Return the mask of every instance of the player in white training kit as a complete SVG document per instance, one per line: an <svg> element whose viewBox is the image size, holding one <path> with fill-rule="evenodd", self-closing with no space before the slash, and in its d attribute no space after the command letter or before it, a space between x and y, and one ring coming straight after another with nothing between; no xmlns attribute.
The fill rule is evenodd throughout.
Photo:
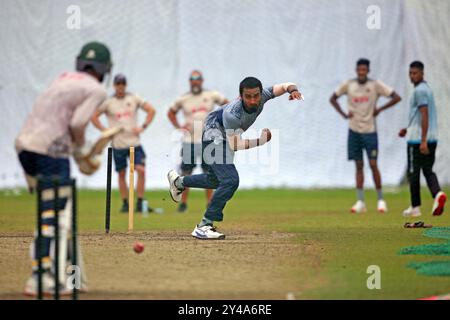
<svg viewBox="0 0 450 320"><path fill-rule="evenodd" d="M112 64L109 49L104 45L97 42L92 42L85 45L77 58L76 72L66 72L60 75L37 99L20 133L16 139L15 144L19 159L25 173L30 191L34 192L38 178L44 183L40 186L48 189L52 189L51 180L57 178L61 186L65 185L70 178L70 166L69 157L73 154L77 162L83 161L85 146L85 129L93 113L107 97L106 89L101 84L105 74L110 72ZM55 288L54 277L54 254L53 250L55 239L55 209L59 211L59 259L58 263L61 294L69 293L66 287L66 263L70 262L69 255L73 254L70 241L72 198L61 191L60 196L61 201L59 207L54 209L54 201L43 197L40 204L40 213L42 217L42 246L39 251L42 260L43 276L43 294L52 294ZM38 270L35 239L31 247L32 267L33 274L27 282L24 291L25 295L37 295L37 274ZM81 271L82 288L86 289L86 277L80 250L77 251L78 260Z"/></svg>
<svg viewBox="0 0 450 320"><path fill-rule="evenodd" d="M351 211L358 213L366 211L363 188L364 184L364 172L363 149L365 149L368 157L378 197L377 210L381 213L387 212L387 206L383 197L382 188L381 175L379 171L377 162L378 154L378 137L375 118L382 112L398 103L401 99L397 93L390 87L379 80L373 80L368 77L370 62L366 59L361 59L357 61L357 78L347 81L338 87L330 99L330 102L344 119L349 119L348 150L348 159L355 161L356 167L356 176L357 202L352 206ZM348 101L348 113L344 112L337 101L338 98L343 95L347 95ZM392 98L384 106L377 108L377 101L380 96L388 97Z"/></svg>
<svg viewBox="0 0 450 320"><path fill-rule="evenodd" d="M201 162L202 142L202 133L204 121L209 113L214 110L216 105L222 105L228 103L227 99L217 91L207 90L203 88L203 76L200 71L194 70L190 75L189 79L190 85L190 91L176 99L168 112L168 118L176 129L184 129L184 134L181 152L182 161L180 167L182 176L191 175L199 159ZM183 212L187 210L187 201L189 188L185 188L178 210L179 212ZM184 117L184 124L182 127L179 123L176 116L180 110ZM212 189L206 189L207 204L210 202L212 195ZM204 173L206 171L206 166L200 162Z"/></svg>
<svg viewBox="0 0 450 320"><path fill-rule="evenodd" d="M142 98L126 91L127 80L124 74L117 74L114 78L114 82L115 94L104 102L92 116L92 122L96 128L102 131L107 130L100 121L99 117L104 113L107 117L110 128L122 128L123 130L114 136L112 141L115 169L118 174L119 180L118 182L120 194L122 198L122 205L121 212L128 213L129 204L128 201L128 189L126 179L127 158L129 158L129 147L135 147L135 157L134 162L138 177L136 190L138 199L136 205L136 212L143 212L145 209L143 205L145 189L146 161L146 154L140 142L140 134L150 125L154 118L156 112L154 107ZM143 124L139 126L137 117L139 109L146 112L146 118ZM152 212L152 208L148 206L147 211Z"/></svg>

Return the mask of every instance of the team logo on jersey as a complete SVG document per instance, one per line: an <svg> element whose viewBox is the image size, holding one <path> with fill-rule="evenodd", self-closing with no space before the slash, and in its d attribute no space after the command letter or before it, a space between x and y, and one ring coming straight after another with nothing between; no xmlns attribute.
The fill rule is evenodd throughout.
<svg viewBox="0 0 450 320"><path fill-rule="evenodd" d="M366 92L369 93L371 91L370 88L366 88Z"/></svg>
<svg viewBox="0 0 450 320"><path fill-rule="evenodd" d="M126 111L122 112L116 112L115 115L115 119L119 121L122 120L131 118L132 114L133 113L129 111Z"/></svg>
<svg viewBox="0 0 450 320"><path fill-rule="evenodd" d="M369 97L365 96L361 96L363 97L355 97L352 99L353 103L367 103L369 101Z"/></svg>
<svg viewBox="0 0 450 320"><path fill-rule="evenodd" d="M88 59L94 59L96 58L96 54L95 50L91 49L87 52L86 57Z"/></svg>
<svg viewBox="0 0 450 320"><path fill-rule="evenodd" d="M208 112L208 110L206 106L200 106L196 108L194 107L191 112L193 113L200 112Z"/></svg>

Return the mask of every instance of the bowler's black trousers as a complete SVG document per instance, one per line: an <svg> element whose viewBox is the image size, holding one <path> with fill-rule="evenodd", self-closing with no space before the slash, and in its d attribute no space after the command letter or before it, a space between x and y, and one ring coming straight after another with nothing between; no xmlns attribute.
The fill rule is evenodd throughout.
<svg viewBox="0 0 450 320"><path fill-rule="evenodd" d="M408 156L408 178L410 187L411 203L412 207L421 206L420 183L420 173L422 169L429 189L433 198L434 198L441 189L436 174L432 170L435 160L435 155L437 143L428 143L429 154L427 155L420 153L420 144L408 144L407 148Z"/></svg>

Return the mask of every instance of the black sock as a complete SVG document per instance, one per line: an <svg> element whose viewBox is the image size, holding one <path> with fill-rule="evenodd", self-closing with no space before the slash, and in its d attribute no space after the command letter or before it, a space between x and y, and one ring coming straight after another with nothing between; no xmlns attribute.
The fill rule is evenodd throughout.
<svg viewBox="0 0 450 320"><path fill-rule="evenodd" d="M127 204L126 205L128 204L128 199L123 199L123 204Z"/></svg>
<svg viewBox="0 0 450 320"><path fill-rule="evenodd" d="M137 203L138 205L142 204L143 198L138 198Z"/></svg>

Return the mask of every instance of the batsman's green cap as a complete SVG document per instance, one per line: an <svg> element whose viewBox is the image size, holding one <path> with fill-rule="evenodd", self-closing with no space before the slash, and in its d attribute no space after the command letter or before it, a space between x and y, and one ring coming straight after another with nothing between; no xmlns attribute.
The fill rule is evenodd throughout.
<svg viewBox="0 0 450 320"><path fill-rule="evenodd" d="M77 58L77 62L76 69L79 71L83 71L86 66L91 66L98 74L103 75L111 71L112 64L110 51L107 46L99 42L89 42L83 46L80 53Z"/></svg>

